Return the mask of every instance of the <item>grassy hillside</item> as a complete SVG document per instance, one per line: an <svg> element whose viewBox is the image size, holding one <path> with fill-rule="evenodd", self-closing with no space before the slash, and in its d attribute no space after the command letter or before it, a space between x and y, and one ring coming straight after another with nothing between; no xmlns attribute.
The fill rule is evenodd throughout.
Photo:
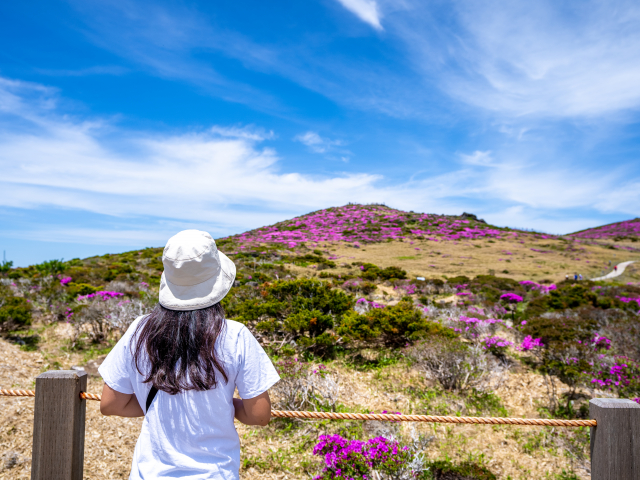
<svg viewBox="0 0 640 480"><path fill-rule="evenodd" d="M640 398L640 271L633 265L612 283L586 281L621 261L640 259L639 249L626 237L563 236L493 227L470 215L455 217L402 212L380 205L350 205L316 212L217 241L218 247L234 260L238 272L235 286L223 302L228 317L244 323L256 336L277 365L283 379L271 392L277 408L323 410L578 418L585 417L588 399L601 395ZM26 268L4 268L0 276L0 386L30 388L38 372L81 365L91 373L134 319L154 306L162 267L160 247L69 261L52 261ZM343 442L363 442L381 436L404 445L420 470L416 478L528 479L533 478L567 479L588 478L587 429L538 429L505 427L404 425L350 422L306 422L275 420L267 428L255 429L237 425L243 445L242 478L305 478L322 473L323 457L311 454L321 435L339 435ZM96 404L88 404L86 478L126 478L140 421L101 417ZM0 398L0 451L5 463L0 478L29 478L32 400ZM93 375L89 391L99 393L102 381ZM585 281L565 280L566 274L581 273Z"/></svg>

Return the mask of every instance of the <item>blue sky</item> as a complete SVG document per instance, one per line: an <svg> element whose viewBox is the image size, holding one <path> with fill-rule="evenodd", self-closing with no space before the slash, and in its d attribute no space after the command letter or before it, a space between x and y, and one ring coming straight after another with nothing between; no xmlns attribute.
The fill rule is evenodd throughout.
<svg viewBox="0 0 640 480"><path fill-rule="evenodd" d="M381 202L402 209L445 214L475 213L494 224L563 233L638 216L640 201L640 5L636 2L574 1L525 1L311 0L304 2L45 1L1 3L0 17L0 248L19 266L54 258L72 258L164 244L170 235L184 228L203 228L219 238L321 208L353 202Z"/></svg>

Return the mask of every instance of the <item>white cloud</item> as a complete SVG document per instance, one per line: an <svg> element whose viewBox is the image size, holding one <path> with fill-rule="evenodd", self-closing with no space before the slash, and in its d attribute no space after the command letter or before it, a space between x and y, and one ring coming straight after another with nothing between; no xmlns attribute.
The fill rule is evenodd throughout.
<svg viewBox="0 0 640 480"><path fill-rule="evenodd" d="M353 13L364 22L370 25L377 30L384 30L380 22L381 18L378 5L375 0L336 0L348 10Z"/></svg>
<svg viewBox="0 0 640 480"><path fill-rule="evenodd" d="M297 135L294 139L310 148L314 153L325 153L337 146L342 146L343 142L339 140L332 140L321 137L317 132L309 131L302 134Z"/></svg>
<svg viewBox="0 0 640 480"><path fill-rule="evenodd" d="M205 222L238 230L282 219L293 214L323 206L346 203L356 196L370 202L379 201L379 191L374 185L381 177L367 174L336 174L318 177L280 171L278 155L270 148L258 148L257 143L273 135L256 128L214 127L208 132L164 135L122 130L106 121L81 121L57 112L54 92L38 85L2 80L0 86L0 166L3 173L0 179L0 205L21 208L40 208L46 206L81 210L115 216L143 216L191 222ZM34 93L43 93L43 97L34 98Z"/></svg>
<svg viewBox="0 0 640 480"><path fill-rule="evenodd" d="M612 170L606 175L591 171L540 165L509 153L477 151L459 157L467 162L462 168L421 180L388 182L380 176L363 173L331 173L321 177L280 170L277 152L259 146L259 142L272 135L254 127L214 127L208 131L167 135L124 130L105 120L83 121L64 114L53 90L40 85L0 79L0 206L27 209L55 208L109 215L120 228L94 243L147 242L156 235L165 238L167 233L180 225L197 225L219 235L239 232L320 208L345 204L350 201L366 203L383 202L398 208L438 213L458 214L465 210L480 213L492 222L491 213L520 208L525 212L519 224L540 228L546 218L580 208L637 215L636 207L640 202L640 184L623 170ZM104 229L78 225L72 212L66 219L72 225L70 238L102 237ZM67 238L62 227L24 228L22 235L29 238L37 235L60 240ZM314 132L307 132L298 139L313 148L326 148L327 141ZM155 234L141 225L164 224Z"/></svg>
<svg viewBox="0 0 640 480"><path fill-rule="evenodd" d="M490 167L495 165L493 159L491 155L491 151L476 151L471 154L460 154L460 157L463 163L469 165Z"/></svg>

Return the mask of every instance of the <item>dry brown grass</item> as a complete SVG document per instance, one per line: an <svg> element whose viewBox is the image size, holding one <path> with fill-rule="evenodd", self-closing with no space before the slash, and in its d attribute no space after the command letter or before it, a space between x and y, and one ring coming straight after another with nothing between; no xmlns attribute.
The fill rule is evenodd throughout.
<svg viewBox="0 0 640 480"><path fill-rule="evenodd" d="M350 247L343 243L326 244L331 253L340 257L335 263L368 262L373 263L381 267L396 266L402 267L412 276L435 277L465 275L471 277L481 274L488 274L493 271L497 275L508 277L518 280L531 279L539 281L546 279L555 282L563 280L567 274L581 273L585 279L599 276L604 269L608 271L609 260L614 264L629 260L640 260L640 253L620 250L611 250L603 246L595 245L574 244L560 240L537 240L527 235L514 240L478 240L455 242L435 242L426 240L398 241L365 245L361 248ZM336 273L354 271L353 269L343 267L331 271ZM572 245L580 251L561 251L568 245ZM637 271L634 276L628 275L631 281L640 281L640 276ZM542 253L531 250L531 248L547 251L551 253ZM505 252L513 253L508 256Z"/></svg>

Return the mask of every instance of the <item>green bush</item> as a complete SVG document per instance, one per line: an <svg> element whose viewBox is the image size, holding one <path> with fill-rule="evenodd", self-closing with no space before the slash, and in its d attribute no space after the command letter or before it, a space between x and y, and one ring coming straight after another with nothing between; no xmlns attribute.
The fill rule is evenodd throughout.
<svg viewBox="0 0 640 480"><path fill-rule="evenodd" d="M134 272L134 270L132 266L125 263L116 262L109 266L106 275L102 278L106 281L111 281L115 279L121 275L127 275Z"/></svg>
<svg viewBox="0 0 640 480"><path fill-rule="evenodd" d="M568 309L574 309L585 306L590 306L602 309L618 308L623 309L628 309L629 305L622 302L615 297L617 292L604 290L599 293L592 290L593 283L589 282L577 283L564 281L559 284L557 289L552 291L547 295L539 296L531 301L524 312L526 317L538 316L547 311L560 311Z"/></svg>
<svg viewBox="0 0 640 480"><path fill-rule="evenodd" d="M501 295L506 292L511 292L519 294L523 296L526 294L526 290L516 281L509 278L499 277L492 275L477 275L470 283L469 288L472 292L481 294L484 298L490 302L498 302Z"/></svg>
<svg viewBox="0 0 640 480"><path fill-rule="evenodd" d="M463 462L459 464L455 464L449 460L438 460L428 463L429 471L432 479L449 478L453 479L494 480L498 479L490 470L485 467L472 462Z"/></svg>
<svg viewBox="0 0 640 480"><path fill-rule="evenodd" d="M305 266L311 264L326 265L325 269L326 268L333 268L336 266L335 262L326 259L322 256L320 251L320 254L308 254L297 256L284 256L283 259L284 261L298 265Z"/></svg>
<svg viewBox="0 0 640 480"><path fill-rule="evenodd" d="M90 267L78 266L72 266L65 272L65 276L69 276L72 277L74 283L78 284L83 283L89 283L87 284L98 282L101 280L102 275L98 273L94 269Z"/></svg>
<svg viewBox="0 0 640 480"><path fill-rule="evenodd" d="M426 319L419 311L415 309L410 301L404 300L395 305L383 308L374 308L361 315L354 311L350 311L343 317L342 322L335 333L348 340L363 342L369 344L383 344L390 347L400 347L428 335L441 335L450 337L454 336L453 332L440 324Z"/></svg>
<svg viewBox="0 0 640 480"><path fill-rule="evenodd" d="M249 298L238 302L231 298L223 300L223 305L229 316L243 323L253 325L257 331L267 334L275 340L291 338L303 350L307 350L318 355L330 355L334 353L337 337L329 332L340 320L343 314L352 308L354 299L341 290L333 289L328 285L315 279L298 279L289 281L279 281L262 285L259 297Z"/></svg>
<svg viewBox="0 0 640 480"><path fill-rule="evenodd" d="M379 272L379 276L383 279L387 280L394 279L406 279L407 272L399 267L392 266L383 269Z"/></svg>
<svg viewBox="0 0 640 480"><path fill-rule="evenodd" d="M529 319L522 329L523 335L530 335L534 338L541 338L543 343L547 349L556 350L561 349L567 344L572 344L579 340L583 342L588 341L593 337L593 333L598 327L596 320L587 318L559 317L551 318L537 317Z"/></svg>
<svg viewBox="0 0 640 480"><path fill-rule="evenodd" d="M9 272L11 269L13 265L13 261L9 261L3 260L0 264L0 274L4 274Z"/></svg>
<svg viewBox="0 0 640 480"><path fill-rule="evenodd" d="M0 326L11 326L15 325L20 326L31 324L31 305L24 297L6 296L0 300Z"/></svg>
<svg viewBox="0 0 640 480"><path fill-rule="evenodd" d="M67 266L61 258L61 260L53 259L55 260L46 261L42 263L35 266L36 271L43 275L53 275L62 274L67 268Z"/></svg>
<svg viewBox="0 0 640 480"><path fill-rule="evenodd" d="M373 281L379 278L386 280L395 279L406 279L407 272L401 268L393 266L382 269L374 264L368 263L361 263L363 264L355 263L359 265L362 271L362 278Z"/></svg>
<svg viewBox="0 0 640 480"><path fill-rule="evenodd" d="M80 295L86 295L94 293L100 290L100 287L94 287L88 284L84 283L76 283L72 282L68 284L67 290L68 296L74 299Z"/></svg>
<svg viewBox="0 0 640 480"><path fill-rule="evenodd" d="M148 262L146 266L151 269L162 271L164 270L164 266L162 262L162 256L161 254L153 258Z"/></svg>
<svg viewBox="0 0 640 480"><path fill-rule="evenodd" d="M362 278L372 281L378 279L381 269L377 266L373 264L369 263L363 263L361 266L362 274Z"/></svg>
<svg viewBox="0 0 640 480"><path fill-rule="evenodd" d="M455 286L461 284L469 284L471 280L470 279L469 277L462 275L450 278L447 279L447 284L451 286Z"/></svg>

